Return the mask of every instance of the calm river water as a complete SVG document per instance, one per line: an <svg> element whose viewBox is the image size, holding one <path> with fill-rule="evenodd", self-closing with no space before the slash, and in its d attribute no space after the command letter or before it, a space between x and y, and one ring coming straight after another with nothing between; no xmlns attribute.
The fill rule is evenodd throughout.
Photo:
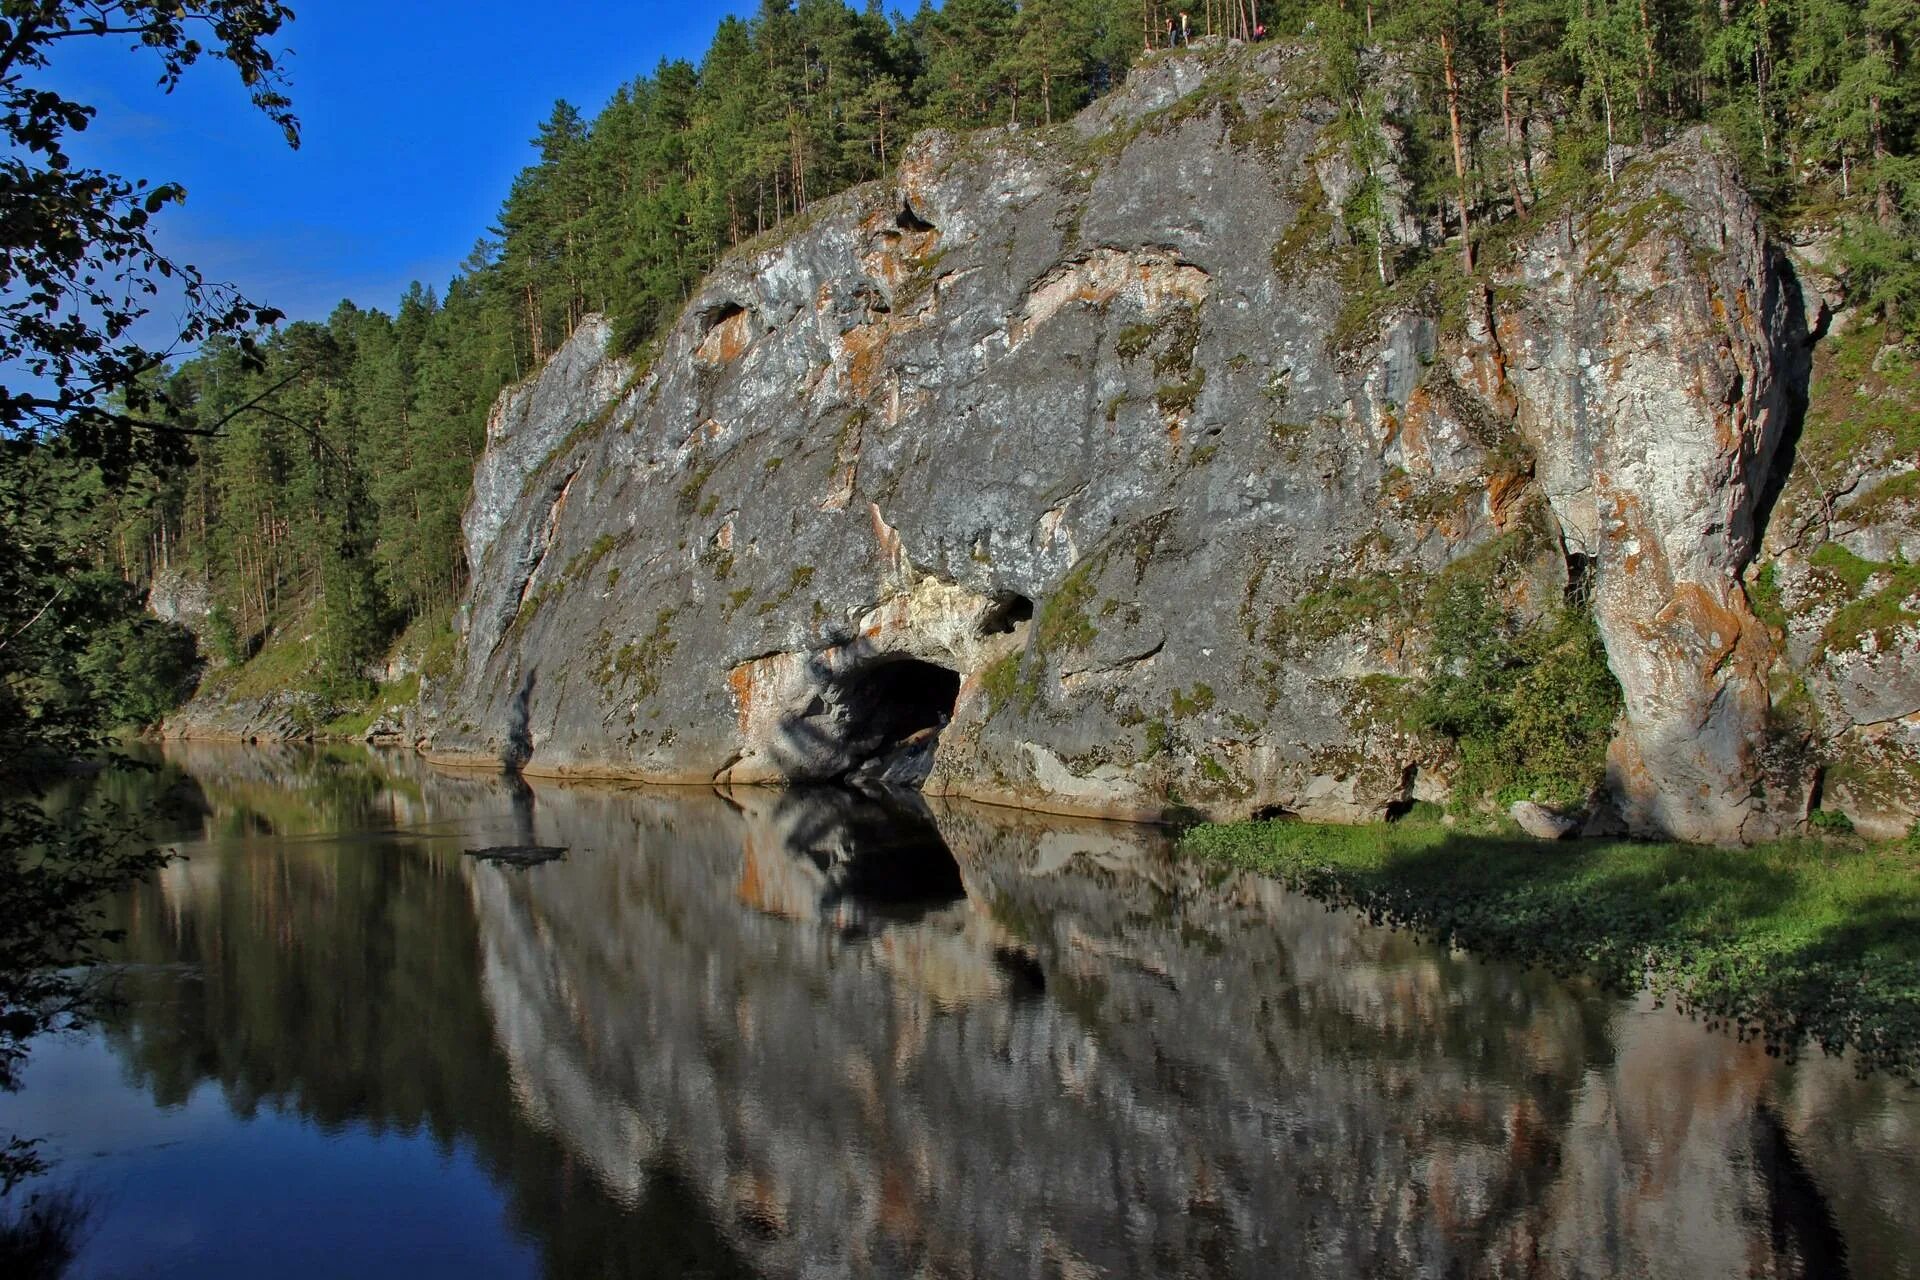
<svg viewBox="0 0 1920 1280"><path fill-rule="evenodd" d="M146 787L168 791L181 859L123 902L126 1008L98 1033L42 1045L20 1094L0 1097L0 1130L46 1135L56 1174L94 1207L76 1276L1483 1276L1920 1276L1920 1091L1817 1057L1786 1065L1669 1012L1424 944L1238 874L1178 862L1155 831L950 804L898 812L844 794L621 789L439 773L406 756L178 746ZM567 846L565 859L524 870L479 862L463 851L508 842Z"/></svg>

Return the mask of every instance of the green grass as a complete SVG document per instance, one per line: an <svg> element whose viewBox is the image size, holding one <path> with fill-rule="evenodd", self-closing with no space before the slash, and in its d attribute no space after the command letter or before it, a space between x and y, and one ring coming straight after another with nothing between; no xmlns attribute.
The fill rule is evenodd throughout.
<svg viewBox="0 0 1920 1280"><path fill-rule="evenodd" d="M1920 566L1898 561L1887 563L1864 560L1839 544L1829 542L1818 547L1810 558L1811 564L1835 577L1850 598L1835 614L1823 630L1822 643L1827 650L1851 650L1859 647L1865 637L1871 634L1883 646L1894 643L1897 630L1920 621L1920 615L1907 608L1906 601L1920 593ZM1882 584L1869 594L1866 589L1876 581Z"/></svg>
<svg viewBox="0 0 1920 1280"><path fill-rule="evenodd" d="M988 718L992 718L1008 705L1015 706L1021 714L1027 713L1038 698L1039 682L1037 673L1022 671L1022 653L1017 651L1005 655L986 668L982 675L982 683L988 699Z"/></svg>
<svg viewBox="0 0 1920 1280"><path fill-rule="evenodd" d="M1155 395L1155 405L1163 415L1173 416L1191 413L1206 382L1205 370L1195 370L1191 377L1179 382L1164 384L1157 389Z"/></svg>
<svg viewBox="0 0 1920 1280"><path fill-rule="evenodd" d="M1913 456L1920 448L1920 365L1899 351L1885 352L1886 333L1875 325L1827 337L1819 345L1812 394L1795 460L1807 462L1816 476L1832 478L1844 473L1864 453L1892 458Z"/></svg>
<svg viewBox="0 0 1920 1280"><path fill-rule="evenodd" d="M1884 523L1899 519L1901 514L1899 508L1908 504L1920 504L1920 470L1910 470L1887 479L1877 485L1864 497L1850 503L1845 510L1846 521L1855 524Z"/></svg>
<svg viewBox="0 0 1920 1280"><path fill-rule="evenodd" d="M1087 607L1094 599L1094 577L1104 561L1104 557L1087 557L1070 571L1041 610L1035 630L1035 648L1042 653L1085 650L1099 634L1087 615Z"/></svg>
<svg viewBox="0 0 1920 1280"><path fill-rule="evenodd" d="M1789 621L1777 577L1777 566L1768 561L1760 565L1751 582L1747 584L1746 593L1755 616L1776 632L1785 633Z"/></svg>
<svg viewBox="0 0 1920 1280"><path fill-rule="evenodd" d="M1266 635L1270 648L1297 657L1372 620L1402 623L1428 585L1417 573L1380 573L1345 575L1330 571L1316 576L1296 599L1275 609L1268 621Z"/></svg>
<svg viewBox="0 0 1920 1280"><path fill-rule="evenodd" d="M412 673L390 684L382 684L366 702L343 712L316 730L317 736L330 739L355 740L363 739L373 724L389 707L411 705L419 698L421 677L418 673Z"/></svg>
<svg viewBox="0 0 1920 1280"><path fill-rule="evenodd" d="M391 649L395 653L413 652L419 654L419 666L423 675L432 680L442 680L451 676L459 663L459 639L452 627L452 607L449 603L427 611L412 620Z"/></svg>
<svg viewBox="0 0 1920 1280"><path fill-rule="evenodd" d="M653 631L645 637L621 645L594 677L604 692L611 696L617 681L619 696L631 696L634 701L646 701L658 692L663 669L677 649L677 642L671 638L672 622L678 611L676 607L659 610ZM613 638L606 634L602 650Z"/></svg>
<svg viewBox="0 0 1920 1280"><path fill-rule="evenodd" d="M318 647L313 640L292 634L315 624L309 616L301 613L282 626L250 660L216 676L218 691L235 698L261 698L286 690L302 687L318 661Z"/></svg>
<svg viewBox="0 0 1920 1280"><path fill-rule="evenodd" d="M1205 683L1196 683L1190 695L1177 688L1170 695L1171 714L1176 719L1186 719L1211 709L1215 702L1215 692L1211 686Z"/></svg>
<svg viewBox="0 0 1920 1280"><path fill-rule="evenodd" d="M1154 332L1152 326L1142 323L1128 325L1120 331L1116 339L1116 352L1123 361L1130 362L1145 354L1152 340Z"/></svg>
<svg viewBox="0 0 1920 1280"><path fill-rule="evenodd" d="M1326 193L1317 173L1310 169L1288 198L1296 211L1286 230L1272 248L1270 258L1272 269L1282 280L1295 281L1329 259L1335 220Z"/></svg>
<svg viewBox="0 0 1920 1280"><path fill-rule="evenodd" d="M1744 850L1615 840L1557 844L1467 833L1436 822L1410 819L1389 826L1335 827L1289 821L1198 826L1183 838L1184 854L1259 872L1336 907L1357 909L1373 920L1482 953L1588 976L1618 991L1646 988L1707 1021L1789 1052L1810 1041L1831 1052L1852 1050L1861 1065L1920 1080L1920 837L1872 846L1857 840L1790 840Z"/></svg>

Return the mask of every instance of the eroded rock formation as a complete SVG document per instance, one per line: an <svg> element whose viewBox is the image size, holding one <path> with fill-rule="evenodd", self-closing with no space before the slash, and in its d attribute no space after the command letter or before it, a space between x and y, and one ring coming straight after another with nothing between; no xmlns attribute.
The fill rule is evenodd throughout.
<svg viewBox="0 0 1920 1280"><path fill-rule="evenodd" d="M606 327L591 323L498 410L466 528L474 577L461 678L434 706L429 749L443 758L507 759L534 772L749 782L863 775L996 802L1135 818L1284 811L1356 821L1447 790L1447 751L1403 727L1404 688L1429 672L1423 600L1436 575L1498 539L1531 530L1510 602L1539 613L1571 586L1590 593L1625 706L1610 764L1611 800L1635 831L1723 841L1759 838L1803 819L1811 774L1770 752L1777 637L1755 618L1742 583L1758 549L1776 463L1805 402L1812 309L1711 137L1697 133L1635 160L1607 206L1546 218L1462 301L1354 281L1342 208L1359 174L1328 133L1334 109L1297 91L1313 78L1301 54L1274 48L1158 63L1062 129L922 135L890 183L825 201L783 243L729 259L711 276L642 370L608 355ZM1422 233L1398 212L1391 165L1383 236L1407 242Z"/></svg>

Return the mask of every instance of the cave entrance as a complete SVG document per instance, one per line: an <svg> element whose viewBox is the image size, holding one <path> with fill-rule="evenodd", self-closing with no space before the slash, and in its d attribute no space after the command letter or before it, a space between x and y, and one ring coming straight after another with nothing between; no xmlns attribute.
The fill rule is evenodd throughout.
<svg viewBox="0 0 1920 1280"><path fill-rule="evenodd" d="M919 789L931 771L939 735L952 718L961 683L960 673L927 661L904 657L882 660L846 677L836 692L851 766L844 779L855 785Z"/></svg>

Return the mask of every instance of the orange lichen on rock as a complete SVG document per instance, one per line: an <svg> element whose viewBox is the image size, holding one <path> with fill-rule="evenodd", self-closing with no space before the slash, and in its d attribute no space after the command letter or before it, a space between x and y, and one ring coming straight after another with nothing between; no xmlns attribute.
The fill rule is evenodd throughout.
<svg viewBox="0 0 1920 1280"><path fill-rule="evenodd" d="M1530 473L1520 470L1504 470L1495 472L1488 477L1487 486L1489 508L1495 528L1504 531L1509 527L1515 513L1525 507L1520 501L1526 494L1531 477Z"/></svg>
<svg viewBox="0 0 1920 1280"><path fill-rule="evenodd" d="M890 334L890 326L883 324L867 324L854 327L841 336L845 385L854 396L865 399L875 387Z"/></svg>
<svg viewBox="0 0 1920 1280"><path fill-rule="evenodd" d="M755 668L758 662L747 662L734 667L727 673L727 683L735 701L737 725L743 734L747 732L752 719L752 702L756 686Z"/></svg>
<svg viewBox="0 0 1920 1280"><path fill-rule="evenodd" d="M716 367L731 363L745 353L753 338L753 325L751 313L744 309L735 309L712 325L696 349L696 359L707 365Z"/></svg>
<svg viewBox="0 0 1920 1280"><path fill-rule="evenodd" d="M1700 675L1714 677L1730 669L1744 677L1758 677L1770 663L1772 655L1766 629L1748 611L1741 593L1733 592L1723 600L1711 588L1695 582L1677 582L1671 602L1656 617L1656 621L1681 635L1697 637L1700 642Z"/></svg>
<svg viewBox="0 0 1920 1280"><path fill-rule="evenodd" d="M877 207L858 224L866 245L860 256L860 264L866 277L883 285L889 294L894 294L911 279L915 272L934 253L940 238L939 231L912 216L909 206Z"/></svg>

